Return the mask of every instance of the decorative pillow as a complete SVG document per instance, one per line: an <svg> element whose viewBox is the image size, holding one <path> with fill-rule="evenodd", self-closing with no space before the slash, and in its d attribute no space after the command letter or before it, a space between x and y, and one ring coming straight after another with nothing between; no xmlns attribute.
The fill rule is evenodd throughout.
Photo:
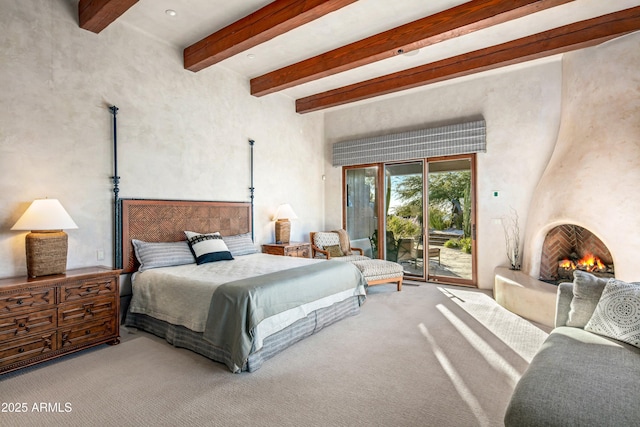
<svg viewBox="0 0 640 427"><path fill-rule="evenodd" d="M222 238L231 253L232 256L239 256L251 254L260 252L259 251L254 244L251 238L251 233L247 233L230 236L222 236Z"/></svg>
<svg viewBox="0 0 640 427"><path fill-rule="evenodd" d="M628 283L614 279L610 279L607 283L592 317L586 325L584 329L591 332L625 342L632 345L640 348L640 283Z"/></svg>
<svg viewBox="0 0 640 427"><path fill-rule="evenodd" d="M344 254L340 246L341 245L333 245L329 246L325 246L324 249L325 250L329 252L329 256L332 257L340 257L344 256Z"/></svg>
<svg viewBox="0 0 640 427"><path fill-rule="evenodd" d="M314 240L313 244L317 247L323 250L328 246L340 245L340 242L338 234L333 232L317 232L314 236Z"/></svg>
<svg viewBox="0 0 640 427"><path fill-rule="evenodd" d="M573 327L584 328L587 323L592 316L603 291L607 283L607 279L600 278L590 273L578 270L573 271L574 278L573 285L573 292L574 296L570 304L570 309L566 325Z"/></svg>
<svg viewBox="0 0 640 427"><path fill-rule="evenodd" d="M233 258L220 233L201 234L190 231L185 231L188 243L195 257L197 265L200 265L206 263L224 260L232 260Z"/></svg>
<svg viewBox="0 0 640 427"><path fill-rule="evenodd" d="M135 254L140 264L138 271L143 271L149 269L170 266L174 266L195 263L195 258L186 241L172 242L147 242L135 239L132 239Z"/></svg>

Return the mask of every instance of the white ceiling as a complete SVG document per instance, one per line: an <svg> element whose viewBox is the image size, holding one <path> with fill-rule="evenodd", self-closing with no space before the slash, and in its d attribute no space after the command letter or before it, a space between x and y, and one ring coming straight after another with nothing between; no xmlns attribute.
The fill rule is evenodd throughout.
<svg viewBox="0 0 640 427"><path fill-rule="evenodd" d="M352 4L260 45L214 65L228 68L250 79L338 47L467 2L459 0L359 0ZM413 56L401 55L282 91L286 95L296 99L372 78L519 38L575 22L640 5L640 0L576 0L569 3L539 12L522 18L421 49L419 53ZM141 0L117 20L144 32L175 47L182 54L184 48L239 19L270 3L265 0ZM171 17L164 12L168 9L176 10L177 16Z"/></svg>

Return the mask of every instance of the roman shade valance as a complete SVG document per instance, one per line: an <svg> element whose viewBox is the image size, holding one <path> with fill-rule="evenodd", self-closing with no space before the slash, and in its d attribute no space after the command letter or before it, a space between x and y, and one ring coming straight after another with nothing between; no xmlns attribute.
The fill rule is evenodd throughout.
<svg viewBox="0 0 640 427"><path fill-rule="evenodd" d="M486 151L486 124L484 120L475 121L433 128L365 138L340 142L333 145L333 166L345 166L387 162L461 154L466 154Z"/></svg>

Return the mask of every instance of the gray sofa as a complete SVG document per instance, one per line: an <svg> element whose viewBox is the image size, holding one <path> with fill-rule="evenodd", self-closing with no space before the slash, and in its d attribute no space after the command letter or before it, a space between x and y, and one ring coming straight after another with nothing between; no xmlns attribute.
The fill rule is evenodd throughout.
<svg viewBox="0 0 640 427"><path fill-rule="evenodd" d="M558 288L555 328L545 341L516 386L504 418L505 426L599 426L640 426L640 349L622 342L589 332L583 329L593 313L607 281L584 275L577 274L573 283L561 283Z"/></svg>

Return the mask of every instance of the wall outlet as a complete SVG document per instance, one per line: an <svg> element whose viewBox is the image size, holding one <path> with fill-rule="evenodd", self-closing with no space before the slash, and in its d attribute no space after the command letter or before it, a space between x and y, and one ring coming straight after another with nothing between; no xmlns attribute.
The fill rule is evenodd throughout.
<svg viewBox="0 0 640 427"><path fill-rule="evenodd" d="M97 254L97 260L100 261L104 260L104 250L97 250L96 256Z"/></svg>

